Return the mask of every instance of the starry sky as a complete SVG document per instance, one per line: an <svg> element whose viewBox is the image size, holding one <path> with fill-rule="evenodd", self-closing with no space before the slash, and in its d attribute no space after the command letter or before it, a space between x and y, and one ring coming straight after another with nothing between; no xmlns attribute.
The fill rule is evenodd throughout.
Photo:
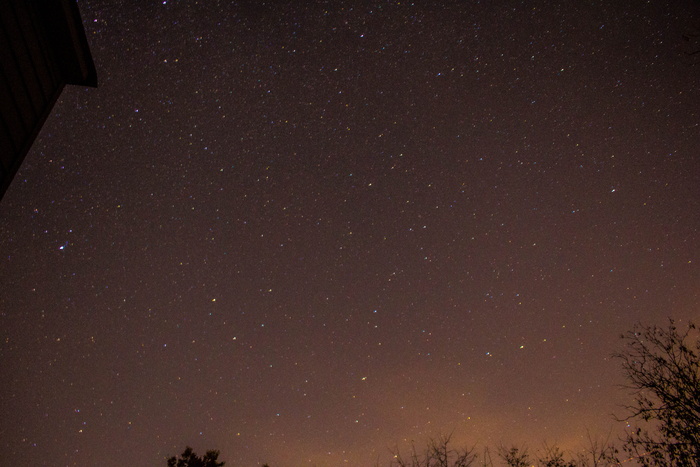
<svg viewBox="0 0 700 467"><path fill-rule="evenodd" d="M217 448L229 466L386 465L390 448L452 432L457 443L485 445L558 443L569 450L583 445L587 434L616 436L625 428L612 417L627 400L619 362L610 357L621 346L619 335L638 321L662 325L669 315L683 322L700 316L700 53L700 4L689 0L389 2L235 2L211 0L81 0L79 4L100 81L98 90L67 86L0 205L0 447L9 466L158 466L190 444L198 452Z"/></svg>

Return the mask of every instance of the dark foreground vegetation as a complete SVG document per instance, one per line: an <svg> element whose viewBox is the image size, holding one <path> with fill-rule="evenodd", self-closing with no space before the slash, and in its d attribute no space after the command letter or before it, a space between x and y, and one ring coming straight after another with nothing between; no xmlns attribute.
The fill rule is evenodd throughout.
<svg viewBox="0 0 700 467"><path fill-rule="evenodd" d="M174 456L168 459L167 464L168 467L223 467L226 462L218 462L219 451L211 450L206 452L206 454L202 457L197 456L194 452L192 448L188 446L180 456Z"/></svg>
<svg viewBox="0 0 700 467"><path fill-rule="evenodd" d="M475 447L454 448L451 442L451 435L444 435L430 440L425 447L418 449L414 446L407 454L395 449L389 465L393 467L459 467L482 466L495 467L500 465L508 467L602 467L618 465L632 465L668 467L700 467L700 334L692 322L680 329L672 319L667 327L637 325L622 337L624 344L621 351L613 356L620 360L626 380L625 389L631 393L633 403L625 408L626 415L618 420L631 426L625 437L617 441L593 439L589 434L587 446L577 453L566 453L554 445L546 445L532 452L527 447L500 446L492 453L488 448L477 452ZM168 467L221 467L225 463L218 461L219 451L209 451L201 459L188 447L181 456L168 459Z"/></svg>

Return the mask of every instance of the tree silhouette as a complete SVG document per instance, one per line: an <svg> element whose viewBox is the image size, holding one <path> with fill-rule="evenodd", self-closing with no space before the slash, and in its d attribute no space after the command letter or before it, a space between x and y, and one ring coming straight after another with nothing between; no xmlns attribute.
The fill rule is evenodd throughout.
<svg viewBox="0 0 700 467"><path fill-rule="evenodd" d="M618 457L618 448L610 442L610 434L604 439L595 438L587 431L587 441L588 443L583 452L578 455L577 463L581 467L604 467L612 465L620 465Z"/></svg>
<svg viewBox="0 0 700 467"><path fill-rule="evenodd" d="M520 448L513 446L509 448L501 445L498 449L498 454L508 467L527 467L532 465L527 448Z"/></svg>
<svg viewBox="0 0 700 467"><path fill-rule="evenodd" d="M577 462L570 460L566 460L564 453L557 445L549 445L545 443L542 452L537 456L538 460L538 465L544 467L577 467Z"/></svg>
<svg viewBox="0 0 700 467"><path fill-rule="evenodd" d="M695 324L689 323L684 331L680 331L671 319L668 328L638 325L631 331L621 336L625 341L625 349L615 356L621 359L627 382L627 387L632 390L633 404L627 407L629 414L625 421L635 420L643 422L644 428L639 427L628 433L623 447L626 452L635 457L644 466L700 466L700 340Z"/></svg>
<svg viewBox="0 0 700 467"><path fill-rule="evenodd" d="M225 462L218 462L219 451L211 450L206 452L206 454L202 457L197 456L191 447L187 446L184 452L179 457L173 456L167 460L167 467L220 467L224 466Z"/></svg>
<svg viewBox="0 0 700 467"><path fill-rule="evenodd" d="M448 435L440 435L438 438L429 440L425 453L420 456L413 445L408 458L404 458L397 448L394 452L394 458L390 466L403 467L469 467L476 461L476 455L473 448L455 449L450 446L452 434Z"/></svg>

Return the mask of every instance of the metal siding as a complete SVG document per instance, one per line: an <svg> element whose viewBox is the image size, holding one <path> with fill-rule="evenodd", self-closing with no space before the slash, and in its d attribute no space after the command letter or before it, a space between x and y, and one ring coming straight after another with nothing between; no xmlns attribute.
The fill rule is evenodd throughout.
<svg viewBox="0 0 700 467"><path fill-rule="evenodd" d="M23 83L24 91L31 106L32 119L34 120L43 113L45 101L42 97L43 91L37 79L32 62L32 58L26 46L23 35L23 32L18 23L18 20L11 5L10 5L7 12L7 16L3 15L3 20L7 38L10 44L12 54L19 73L19 80ZM18 85L16 92L20 89Z"/></svg>
<svg viewBox="0 0 700 467"><path fill-rule="evenodd" d="M0 31L0 61L3 65L0 71L0 102L4 119L10 129L15 147L18 149L22 146L18 142L24 139L29 132L31 124L31 116L22 111L20 98L24 97L25 103L25 107L30 106L21 82L17 83L19 76L16 69L10 65L14 64L14 58L10 53L9 44L6 39L5 31ZM20 91L16 90L19 83Z"/></svg>
<svg viewBox="0 0 700 467"><path fill-rule="evenodd" d="M4 123L11 135L9 139L14 150L17 151L21 146L20 142L26 130L23 124L9 85L5 77L4 71L0 68L0 107L2 111L0 118ZM0 48L2 48L2 41L0 41Z"/></svg>
<svg viewBox="0 0 700 467"><path fill-rule="evenodd" d="M28 51L36 78L42 90L42 94L44 106L48 104L57 86L60 86L57 73L53 70L54 66L45 50L47 46L36 28L30 12L22 6L15 8L15 12L24 41Z"/></svg>

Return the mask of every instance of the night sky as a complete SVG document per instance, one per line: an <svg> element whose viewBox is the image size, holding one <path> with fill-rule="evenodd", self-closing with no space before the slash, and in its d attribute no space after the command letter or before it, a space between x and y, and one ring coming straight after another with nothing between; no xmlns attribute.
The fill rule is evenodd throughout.
<svg viewBox="0 0 700 467"><path fill-rule="evenodd" d="M365 465L389 463L389 448L451 432L458 443L485 445L558 443L567 449L582 447L587 434L617 436L625 426L612 417L626 401L620 364L610 355L621 347L619 335L637 323L663 324L669 315L682 322L700 317L700 58L700 38L682 36L700 33L700 4L689 1L571 1L359 2L278 2L81 0L79 4L100 81L98 90L67 86L0 205L0 444L4 466L158 466L190 444L198 452L217 448L230 466Z"/></svg>

